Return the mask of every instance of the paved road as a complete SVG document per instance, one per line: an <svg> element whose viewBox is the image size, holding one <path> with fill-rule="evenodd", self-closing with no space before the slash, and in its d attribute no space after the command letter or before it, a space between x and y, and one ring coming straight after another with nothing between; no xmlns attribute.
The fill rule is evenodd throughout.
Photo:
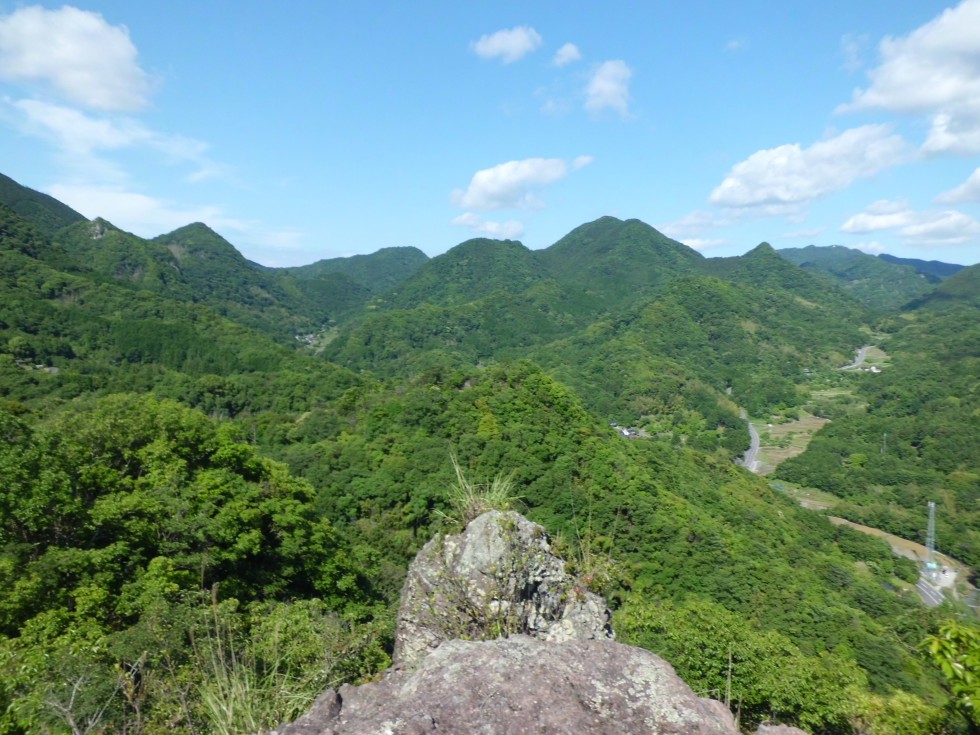
<svg viewBox="0 0 980 735"><path fill-rule="evenodd" d="M737 463L746 468L751 472L758 473L759 467L758 455L760 448L760 436L756 428L748 419L747 413L744 409L740 409L740 415L742 419L747 421L747 424L750 435L750 446L743 457Z"/></svg>
<svg viewBox="0 0 980 735"><path fill-rule="evenodd" d="M858 368L862 365L866 358L868 352L872 346L870 345L865 345L858 350L854 362L850 364L841 367L839 370L846 370Z"/></svg>
<svg viewBox="0 0 980 735"><path fill-rule="evenodd" d="M921 598L927 607L935 607L940 605L945 599L941 591L930 583L923 577L920 578L916 586Z"/></svg>

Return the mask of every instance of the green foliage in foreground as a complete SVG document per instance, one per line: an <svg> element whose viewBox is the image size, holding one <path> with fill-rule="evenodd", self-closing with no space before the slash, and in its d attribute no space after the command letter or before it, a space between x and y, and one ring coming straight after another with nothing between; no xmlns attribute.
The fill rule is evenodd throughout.
<svg viewBox="0 0 980 735"><path fill-rule="evenodd" d="M938 632L926 638L922 645L939 668L954 696L953 705L972 722L975 727L980 727L980 629L953 621L948 621L939 627Z"/></svg>
<svg viewBox="0 0 980 735"><path fill-rule="evenodd" d="M0 476L0 634L0 733L31 732L39 721L75 730L153 732L176 726L192 732L227 711L243 717L241 703L259 696L264 728L279 722L270 687L286 690L296 684L302 701L283 699L281 717L296 715L326 681L348 680L383 667L386 623L369 623L379 613L370 584L331 523L313 511L311 487L239 440L235 426L215 424L200 413L152 396L120 395L75 404L38 428L0 411ZM320 601L289 605L289 600L313 598Z"/></svg>
<svg viewBox="0 0 980 735"><path fill-rule="evenodd" d="M942 710L900 692L878 697L866 694L866 674L852 662L837 654L823 652L807 655L788 637L777 632L756 630L743 618L710 601L690 599L681 604L648 604L632 599L616 616L620 640L652 650L671 662L679 674L697 693L729 703L744 729L753 730L761 722L771 720L797 726L813 733L851 733L856 722L865 720L866 732L939 733L946 721ZM881 713L902 705L906 720L911 715L925 725L901 730L886 729Z"/></svg>

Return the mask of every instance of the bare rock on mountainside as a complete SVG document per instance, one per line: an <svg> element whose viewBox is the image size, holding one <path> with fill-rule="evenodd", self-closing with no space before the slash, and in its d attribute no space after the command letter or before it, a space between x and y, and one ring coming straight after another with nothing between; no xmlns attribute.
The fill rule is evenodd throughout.
<svg viewBox="0 0 980 735"><path fill-rule="evenodd" d="M732 715L722 703L698 697L665 661L648 651L614 642L606 603L565 571L564 561L552 553L544 529L515 513L489 512L472 521L461 534L432 539L412 563L403 591L395 643L395 666L376 682L325 691L306 715L269 735L419 735L426 733L517 735L525 733L615 735L658 733L662 735L739 735Z"/></svg>
<svg viewBox="0 0 980 735"><path fill-rule="evenodd" d="M402 593L395 638L394 658L395 668L412 667L443 642L454 639L483 640L518 634L553 642L614 637L610 623L611 615L604 601L565 571L565 561L553 554L544 529L515 512L492 511L475 518L461 534L435 537L422 549L410 567Z"/></svg>
<svg viewBox="0 0 980 735"><path fill-rule="evenodd" d="M716 708L696 696L665 661L646 651L607 640L578 640L550 643L520 635L492 641L451 641L443 644L412 671L393 671L380 682L357 687L345 686L321 696L310 714L277 732L281 735L342 735L447 733L493 735L528 733L615 735L656 732L662 735L735 735L739 732L725 707Z"/></svg>
<svg viewBox="0 0 980 735"><path fill-rule="evenodd" d="M767 724L760 724L755 735L807 735L806 732L798 728L786 725L778 724L771 725Z"/></svg>

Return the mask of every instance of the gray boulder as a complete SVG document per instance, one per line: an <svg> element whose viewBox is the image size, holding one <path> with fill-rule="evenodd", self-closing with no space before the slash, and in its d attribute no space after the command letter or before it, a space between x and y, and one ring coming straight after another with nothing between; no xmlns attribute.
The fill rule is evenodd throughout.
<svg viewBox="0 0 980 735"><path fill-rule="evenodd" d="M526 733L614 735L633 733L657 733L661 735L738 735L731 713L696 696L665 661L644 650L608 640L573 640L552 644L523 635L491 641L448 641L423 659L413 671L392 671L379 682L327 691L304 718L275 732L279 735L412 735L437 732L464 735L518 735Z"/></svg>
<svg viewBox="0 0 980 735"><path fill-rule="evenodd" d="M463 533L434 539L425 546L411 566L403 591L395 638L395 665L378 681L324 692L306 715L269 735L522 735L526 733L612 735L655 733L662 735L739 735L732 715L721 702L699 698L662 659L647 651L614 642L607 605L566 572L564 561L552 553L544 529L515 513L491 512L472 520ZM760 735L798 735L798 730L759 729Z"/></svg>
<svg viewBox="0 0 980 735"><path fill-rule="evenodd" d="M520 634L551 642L613 638L610 612L602 599L565 571L565 562L552 553L545 530L515 512L492 511L473 519L462 534L436 537L423 548L410 567L403 589L395 636L394 663L396 668L412 667L443 642L456 639L485 640Z"/></svg>
<svg viewBox="0 0 980 735"><path fill-rule="evenodd" d="M755 735L808 735L806 732L798 728L781 724L760 724Z"/></svg>

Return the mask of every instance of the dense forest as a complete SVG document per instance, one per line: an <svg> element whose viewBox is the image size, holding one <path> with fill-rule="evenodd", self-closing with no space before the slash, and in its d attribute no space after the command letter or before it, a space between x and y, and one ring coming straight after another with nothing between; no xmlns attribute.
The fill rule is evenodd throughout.
<svg viewBox="0 0 980 735"><path fill-rule="evenodd" d="M603 217L539 252L512 241L470 240L432 259L413 247L283 269L259 267L200 222L146 241L5 179L0 180L0 686L0 733L240 733L260 731L297 717L324 687L371 678L389 666L395 609L408 563L429 537L457 527L451 496L455 460L476 485L508 475L519 510L546 528L572 568L609 599L619 639L660 653L702 695L725 690L745 729L770 718L821 734L974 732L980 725L980 634L966 597L927 608L915 591L920 569L884 543L800 506L778 483L815 488L838 498L833 513L917 541L924 535L926 502L937 502L940 549L976 569L980 562L979 271L883 261L837 248L782 254L764 243L737 258L707 258L638 221ZM743 414L775 423L804 412L831 419L804 452L780 465L773 484L735 464L750 442ZM891 361L880 373L838 370L863 344L881 344Z"/></svg>

